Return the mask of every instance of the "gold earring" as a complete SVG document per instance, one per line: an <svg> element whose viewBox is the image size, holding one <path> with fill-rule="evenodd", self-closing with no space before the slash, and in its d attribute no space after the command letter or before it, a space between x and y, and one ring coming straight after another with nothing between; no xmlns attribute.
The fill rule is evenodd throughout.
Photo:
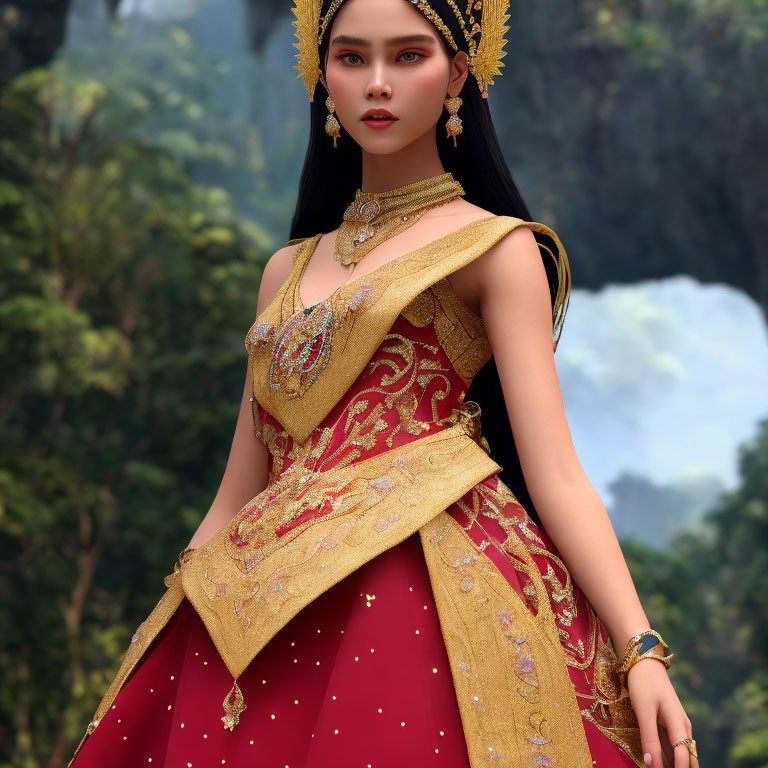
<svg viewBox="0 0 768 768"><path fill-rule="evenodd" d="M454 146L457 147L456 136L463 132L462 120L457 114L459 108L463 102L459 96L445 98L444 105L449 112L450 116L446 123L447 134L447 138L453 138Z"/></svg>
<svg viewBox="0 0 768 768"><path fill-rule="evenodd" d="M335 110L335 104L331 96L329 95L326 100L325 105L329 112L326 118L325 130L327 134L333 138L333 145L335 149L337 146L337 139L340 135L340 125L333 113Z"/></svg>

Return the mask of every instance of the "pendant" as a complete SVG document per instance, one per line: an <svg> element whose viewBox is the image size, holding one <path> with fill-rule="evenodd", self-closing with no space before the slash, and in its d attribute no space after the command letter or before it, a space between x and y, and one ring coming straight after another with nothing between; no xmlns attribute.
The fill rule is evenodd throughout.
<svg viewBox="0 0 768 768"><path fill-rule="evenodd" d="M381 213L381 205L377 200L373 199L364 202L359 208L357 218L362 219L369 223Z"/></svg>
<svg viewBox="0 0 768 768"><path fill-rule="evenodd" d="M235 679L232 689L227 694L223 702L223 707L225 712L225 716L221 718L224 724L224 728L232 731L235 726L239 724L239 717L241 713L247 709L242 692ZM234 701L231 700L234 694Z"/></svg>
<svg viewBox="0 0 768 768"><path fill-rule="evenodd" d="M274 390L280 389L287 397L300 397L312 386L329 361L333 336L338 320L335 315L331 300L327 300L301 312L297 312L280 328L276 339L269 370L269 385Z"/></svg>
<svg viewBox="0 0 768 768"><path fill-rule="evenodd" d="M358 230L357 235L355 239L353 239L353 246L356 248L361 244L372 238L375 234L375 230L370 226L371 225L367 223Z"/></svg>

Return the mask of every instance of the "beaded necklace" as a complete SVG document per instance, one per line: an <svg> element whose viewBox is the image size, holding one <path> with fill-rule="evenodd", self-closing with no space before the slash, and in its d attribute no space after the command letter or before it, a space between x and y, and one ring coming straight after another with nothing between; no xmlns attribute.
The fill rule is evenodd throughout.
<svg viewBox="0 0 768 768"><path fill-rule="evenodd" d="M345 265L359 262L365 254L390 237L416 223L426 211L444 204L464 194L466 190L448 172L383 192L362 192L358 187L354 199L343 214L343 220L336 234L334 260Z"/></svg>

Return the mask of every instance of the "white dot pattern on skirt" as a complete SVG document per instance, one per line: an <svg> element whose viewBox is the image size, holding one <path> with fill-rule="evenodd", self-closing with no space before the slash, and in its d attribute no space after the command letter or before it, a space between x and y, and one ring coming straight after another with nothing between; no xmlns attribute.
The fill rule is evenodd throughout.
<svg viewBox="0 0 768 768"><path fill-rule="evenodd" d="M374 662L374 657L379 655L375 646L368 646L369 656L366 657L354 654L354 648L344 644L346 641L338 641L342 644L337 647L346 651L348 653L336 654L329 657L330 663L331 674L335 674L336 666L342 663L342 659L346 658L353 662L360 667L360 672L352 673L355 677L369 673L369 669L376 670L375 674L380 674L380 668L375 666L371 668L367 665L372 664L376 665L379 662ZM296 657L284 659L289 663L300 665L312 664L312 669L320 668L327 665L327 660L319 653L317 654L320 658L308 659L300 653ZM374 614L373 609L382 606L386 603L386 598L382 595L376 596L375 594L361 593L365 600L364 604L366 612L370 609ZM344 727L344 721L333 723L331 720L329 730L325 732L332 734L332 737L338 737L343 738L343 734L349 734L354 731ZM387 709L388 714L380 720L386 727L387 717L392 717L392 707L378 706L373 702L373 706L367 711L375 713L375 717L382 717ZM192 648L188 651L194 658L200 660L195 662L205 667L209 667L209 660L200 657L208 655L210 660L210 649L198 650ZM322 635L327 634L339 636L345 636L345 629L339 629L337 634L333 632L334 627L314 626L315 635ZM204 764L211 765L213 762L207 762L211 757L203 758L198 754L195 762L187 761L176 763L182 765L186 764L187 768L198 768L199 765ZM182 700L180 699L174 703L168 703L166 697L166 712L171 712L178 707L177 717L183 713L187 715L187 711L181 704ZM437 674L440 668L428 663L431 659L425 656L423 668L424 673L429 673L430 677ZM359 708L357 701L358 692L354 690L354 695L350 698L345 695L342 697L347 707L351 706ZM248 708L252 711L246 714L243 718L256 717L259 710L258 700L256 703L246 702L252 705ZM288 649L295 649L302 644L294 636L294 640L289 638L285 640L285 647ZM393 726L397 726L398 730L405 729L408 718L401 719L397 718L392 723ZM410 627L405 626L405 634L413 632L410 637L418 636L422 633L420 628L415 628L411 625ZM189 721L186 717L184 722L178 722L173 724L178 726L176 733L180 730L189 731L187 727ZM268 711L264 714L269 714L268 722L273 722L280 719L276 715L281 714L278 710L271 712ZM212 667L212 674L220 669L221 660L218 657L210 662L215 668ZM338 702L340 697L335 693L327 692L327 700ZM248 734L243 734L247 740L242 742L251 746L255 746L257 742L255 738L248 738ZM177 670L174 674L170 674L164 679L174 682L179 678L179 672ZM227 764L229 755L225 758L219 754L216 762L223 766ZM288 697L286 703L292 700L295 706L300 704L302 700L300 698ZM209 741L209 733L198 733L198 739ZM434 640L434 628L431 626L429 632L427 633L428 641ZM149 764L153 764L153 756L147 756L146 751L142 757ZM433 742L430 751L434 754L439 754L440 750ZM169 692L162 688L158 688L161 697L165 698ZM436 729L431 733L439 733L440 738L445 736L445 730L440 730ZM122 743L129 742L128 735L122 735ZM430 605L414 606L415 607L422 607L423 610L428 610ZM424 646L422 641L418 641L420 649L424 647L429 648L429 645ZM307 708L310 709L314 706L311 697ZM268 682L267 678L262 678L262 685L266 686ZM120 718L116 722L122 725L125 714ZM214 739L213 743L214 749L219 742L220 743L218 739ZM178 693L179 688L175 688L170 692L173 697L174 692ZM408 592L414 592L413 586L407 586ZM352 633L352 637L355 638L359 629L357 627L355 632ZM118 704L111 704L111 710L115 710ZM149 692L154 694L154 687L149 687ZM317 734L313 732L310 737L314 740ZM292 708L291 712L298 712L301 710ZM364 641L365 634L361 634L360 639ZM416 731L419 732L419 724L417 721ZM373 764L367 763L368 768L372 768ZM385 660L385 664L389 662L391 656ZM290 768L290 764L286 763L286 768ZM243 719L241 719L240 727L242 728ZM330 633L322 631L330 629ZM322 650L325 646L321 646L318 650ZM319 669L317 674L322 674ZM328 675L328 670L323 674ZM343 706L340 712L344 711ZM348 625L346 629L351 629ZM371 660L366 662L366 658ZM478 701L477 696L474 701ZM334 704L335 708L339 704ZM192 756L194 761L196 756ZM278 677L277 684L280 682ZM173 717L169 714L168 718ZM203 763L199 762L202 758ZM439 624L436 625L439 630ZM360 763L361 766L366 763ZM350 649L353 653L349 653ZM276 699L273 703L277 703Z"/></svg>

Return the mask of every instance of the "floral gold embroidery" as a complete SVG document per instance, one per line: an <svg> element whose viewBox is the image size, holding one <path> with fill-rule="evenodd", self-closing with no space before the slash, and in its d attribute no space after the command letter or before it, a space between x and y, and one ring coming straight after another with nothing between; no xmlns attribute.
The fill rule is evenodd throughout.
<svg viewBox="0 0 768 768"><path fill-rule="evenodd" d="M419 530L452 671L471 763L481 765L492 755L504 765L559 765L571 768L591 768L592 763L574 691L556 632L554 620L548 601L542 601L536 616L524 606L522 599L490 559L478 551L462 526L447 512L432 519ZM509 543L515 554L528 564L537 591L546 591L532 560L519 541Z"/></svg>
<svg viewBox="0 0 768 768"><path fill-rule="evenodd" d="M277 332L269 370L269 385L272 389L281 390L287 398L300 397L313 385L330 360L334 335L338 328L348 320L349 316L368 305L371 292L370 284L362 284L348 301L338 301L335 296L310 308L295 312L282 324ZM267 338L266 335L259 338L259 342Z"/></svg>
<svg viewBox="0 0 768 768"><path fill-rule="evenodd" d="M369 274L340 286L331 299L304 309L298 291L300 277L321 236L312 237L299 242L293 272L274 300L258 318L247 344L254 366L253 395L300 444L306 441L354 384L403 311L408 317L408 305L430 289L436 315L429 328L439 347L448 353L449 364L465 385L490 356L490 349L480 321L448 289L445 276L476 259L513 229L523 226L557 244L558 257L565 262L565 250L555 241L556 235L545 225L507 216L493 216L475 221L446 236L384 264Z"/></svg>
<svg viewBox="0 0 768 768"><path fill-rule="evenodd" d="M534 616L543 600L550 604L562 650L573 681L582 717L595 725L604 735L623 749L639 768L643 768L642 753L636 716L616 671L617 661L614 651L604 639L608 635L591 606L573 582L567 569L543 530L534 523L509 489L496 475L480 483L452 506L451 515L461 512L461 528L469 534L477 527L478 551L487 551L490 545L504 554L517 573L523 595ZM500 539L483 521L484 517L498 523L503 535ZM521 545L528 555L521 558Z"/></svg>

